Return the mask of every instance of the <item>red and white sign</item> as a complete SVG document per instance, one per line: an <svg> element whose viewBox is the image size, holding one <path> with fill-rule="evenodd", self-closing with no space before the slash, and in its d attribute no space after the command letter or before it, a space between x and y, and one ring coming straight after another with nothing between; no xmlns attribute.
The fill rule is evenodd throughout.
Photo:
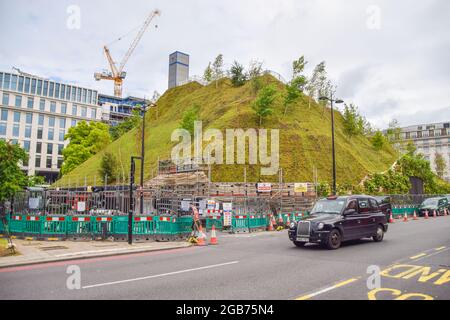
<svg viewBox="0 0 450 320"><path fill-rule="evenodd" d="M112 221L112 218L108 217L97 217L96 221L101 222L108 222Z"/></svg>
<svg viewBox="0 0 450 320"><path fill-rule="evenodd" d="M39 217L31 216L27 216L26 220L29 221L39 221Z"/></svg>
<svg viewBox="0 0 450 320"><path fill-rule="evenodd" d="M257 188L258 193L270 193L272 191L272 187L271 183L258 183Z"/></svg>
<svg viewBox="0 0 450 320"><path fill-rule="evenodd" d="M153 221L153 217L137 217L136 216L135 221L140 222L149 221Z"/></svg>
<svg viewBox="0 0 450 320"><path fill-rule="evenodd" d="M74 217L73 216L72 221L77 222L88 222L90 221L90 217Z"/></svg>

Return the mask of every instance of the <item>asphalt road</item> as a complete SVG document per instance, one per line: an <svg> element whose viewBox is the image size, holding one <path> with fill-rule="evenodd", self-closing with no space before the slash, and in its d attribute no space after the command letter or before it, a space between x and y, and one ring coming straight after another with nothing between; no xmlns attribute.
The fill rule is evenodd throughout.
<svg viewBox="0 0 450 320"><path fill-rule="evenodd" d="M274 299L278 300L295 299L450 299L450 217L440 217L435 219L394 223L382 243L375 243L370 240L362 240L346 244L338 251L329 251L315 245L309 245L304 248L297 248L288 240L287 232L261 233L246 235L231 235L219 234L219 246L197 247L168 251L54 263L13 268L0 269L0 299L251 299ZM81 288L69 290L67 286L68 266L79 266L81 274ZM382 271L379 278L368 273L368 267ZM379 286L367 287L368 278L372 275L370 284L375 286L380 279Z"/></svg>

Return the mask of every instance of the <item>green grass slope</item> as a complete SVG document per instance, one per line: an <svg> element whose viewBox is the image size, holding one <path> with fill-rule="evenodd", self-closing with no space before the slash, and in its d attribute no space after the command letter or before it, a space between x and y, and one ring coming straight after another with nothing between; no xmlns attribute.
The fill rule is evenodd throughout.
<svg viewBox="0 0 450 320"><path fill-rule="evenodd" d="M258 128L258 120L251 106L255 98L250 83L238 88L232 87L229 79L222 79L217 86L213 83L206 87L193 83L168 90L158 101L158 107L149 111L146 116L146 137L145 178L151 178L152 172L156 172L158 159L169 159L172 148L176 143L170 142L173 130L179 128L183 113L195 104L200 106L200 118L203 122L204 131L209 128L220 129L225 137L225 129L242 128ZM275 84L279 92L274 107L274 113L263 122L263 128L280 130L280 167L283 168L284 182L304 182L313 180L313 167L317 168L319 181L330 181L332 173L331 164L331 119L330 110L312 102L309 106L309 98L303 95L295 104L291 105L285 117L282 98L285 89L283 84L269 75L262 77L262 82ZM376 152L366 137L347 138L343 132L343 119L341 114L335 111L336 127L337 183L359 183L368 173L385 171L396 161L397 153L389 146L385 146L383 150ZM140 155L141 130L136 128L108 146L105 150L116 155L118 162L118 171L129 176L130 155ZM98 174L102 153L101 152L61 179L57 184L64 185L84 184L85 178L89 186L102 180ZM237 182L244 180L244 165L214 165L212 172L212 181ZM247 166L247 181L278 182L278 175L270 176L260 176L260 166ZM139 177L139 164L136 176Z"/></svg>

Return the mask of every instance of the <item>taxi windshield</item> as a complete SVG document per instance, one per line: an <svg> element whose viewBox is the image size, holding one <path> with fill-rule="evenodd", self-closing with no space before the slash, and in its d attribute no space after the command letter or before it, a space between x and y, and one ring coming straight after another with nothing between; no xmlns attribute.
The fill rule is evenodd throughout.
<svg viewBox="0 0 450 320"><path fill-rule="evenodd" d="M438 200L436 199L428 199L424 201L422 205L425 206L430 205L434 205L434 206L438 205Z"/></svg>
<svg viewBox="0 0 450 320"><path fill-rule="evenodd" d="M345 200L338 199L334 200L324 199L317 202L311 212L311 214L325 213L330 214L340 214L345 204Z"/></svg>

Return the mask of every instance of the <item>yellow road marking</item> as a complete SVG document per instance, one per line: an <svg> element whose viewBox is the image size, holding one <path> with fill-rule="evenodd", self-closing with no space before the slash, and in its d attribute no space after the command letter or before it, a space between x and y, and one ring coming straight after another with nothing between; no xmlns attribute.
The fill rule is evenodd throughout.
<svg viewBox="0 0 450 320"><path fill-rule="evenodd" d="M359 280L359 278L351 278L353 279L346 280L332 286L318 291L314 293L308 294L297 298L294 300L307 300L312 298L316 296L327 292L344 286Z"/></svg>
<svg viewBox="0 0 450 320"><path fill-rule="evenodd" d="M444 245L443 247L437 248L436 247L435 251L440 251L446 249L446 248Z"/></svg>
<svg viewBox="0 0 450 320"><path fill-rule="evenodd" d="M426 256L426 254L424 253L422 253L420 254L409 258L412 260L420 258Z"/></svg>

